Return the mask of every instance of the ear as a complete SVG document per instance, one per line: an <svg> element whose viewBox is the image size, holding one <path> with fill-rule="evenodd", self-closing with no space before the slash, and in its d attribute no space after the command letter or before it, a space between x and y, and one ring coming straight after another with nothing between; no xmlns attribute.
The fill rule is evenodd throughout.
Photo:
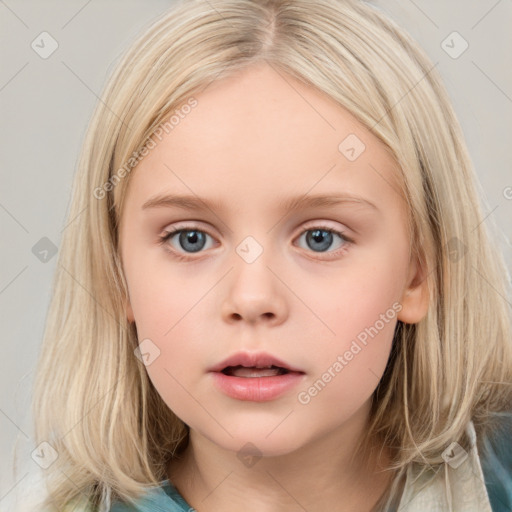
<svg viewBox="0 0 512 512"><path fill-rule="evenodd" d="M404 323L413 324L417 323L425 317L428 311L429 303L429 293L427 280L426 265L416 258L410 263L408 277L404 291L400 302L402 306L397 318Z"/></svg>

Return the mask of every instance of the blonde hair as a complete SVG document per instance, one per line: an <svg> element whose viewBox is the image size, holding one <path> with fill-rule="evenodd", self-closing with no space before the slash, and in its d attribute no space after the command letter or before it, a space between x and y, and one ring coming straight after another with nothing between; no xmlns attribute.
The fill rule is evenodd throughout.
<svg viewBox="0 0 512 512"><path fill-rule="evenodd" d="M441 453L452 441L463 440L465 427L471 418L480 434L489 426L492 412L504 410L511 401L512 355L506 267L486 225L475 187L476 180L459 125L436 68L422 50L403 30L372 6L356 0L216 0L213 4L202 0L186 0L174 6L151 25L124 55L108 82L90 122L78 164L68 224L63 233L53 291L35 383L33 403L37 444L48 441L60 456L46 471L49 494L44 506L57 511L68 505L97 507L116 496L131 502L166 478L167 461L187 443L188 429L163 402L134 351L138 345L136 328L126 320L127 288L119 256L117 227L131 170L145 154L154 134L176 110L192 104L203 87L261 60L322 92L351 113L387 146L396 160L409 209L412 253L423 263L430 296L429 314L417 325L398 323L389 364L375 393L368 435L375 435L398 449L392 467L403 471L411 462L427 468L442 464Z"/></svg>

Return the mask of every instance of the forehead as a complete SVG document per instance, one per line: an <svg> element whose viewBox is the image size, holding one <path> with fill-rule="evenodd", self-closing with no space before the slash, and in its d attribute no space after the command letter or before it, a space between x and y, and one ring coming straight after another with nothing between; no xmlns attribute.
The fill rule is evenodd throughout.
<svg viewBox="0 0 512 512"><path fill-rule="evenodd" d="M154 138L156 145L134 170L130 179L133 183L131 196L141 205L156 193L169 192L228 200L239 207L285 200L289 197L311 193L344 192L360 195L375 203L400 201L397 166L387 147L352 115L321 92L266 64L259 64L208 85L205 90L196 95L197 106L180 116L180 121L159 140Z"/></svg>

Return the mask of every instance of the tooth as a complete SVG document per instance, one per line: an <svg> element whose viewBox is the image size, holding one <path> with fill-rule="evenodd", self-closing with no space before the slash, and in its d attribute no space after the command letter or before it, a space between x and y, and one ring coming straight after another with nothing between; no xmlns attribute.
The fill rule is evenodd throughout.
<svg viewBox="0 0 512 512"><path fill-rule="evenodd" d="M239 367L234 369L231 373L232 376L241 377L251 378L258 377L268 377L280 375L281 373L279 369L275 368L265 367L267 368L251 368Z"/></svg>

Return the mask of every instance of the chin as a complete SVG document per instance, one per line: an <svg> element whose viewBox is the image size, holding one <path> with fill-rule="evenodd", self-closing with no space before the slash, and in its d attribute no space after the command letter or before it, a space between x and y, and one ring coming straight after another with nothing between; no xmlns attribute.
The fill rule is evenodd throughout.
<svg viewBox="0 0 512 512"><path fill-rule="evenodd" d="M270 457L287 455L301 448L310 441L303 430L294 425L286 424L287 419L279 426L279 421L274 421L269 429L269 423L246 418L244 422L229 421L229 435L223 430L216 429L213 431L209 428L197 428L197 432L222 449L235 452L239 458L245 454L259 456Z"/></svg>

